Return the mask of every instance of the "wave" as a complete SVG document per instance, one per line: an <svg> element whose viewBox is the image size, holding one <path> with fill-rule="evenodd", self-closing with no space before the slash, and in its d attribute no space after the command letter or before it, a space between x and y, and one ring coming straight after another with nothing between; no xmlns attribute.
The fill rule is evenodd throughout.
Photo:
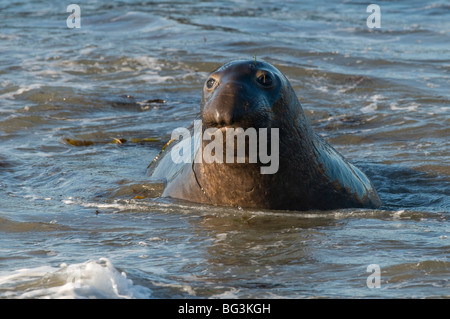
<svg viewBox="0 0 450 319"><path fill-rule="evenodd" d="M126 273L120 271L114 267L109 259L105 258L101 258L97 260L90 260L83 263L77 263L69 265L63 263L58 267L42 266L0 273L0 298L5 298L26 299L30 298L49 299L119 299L144 299L152 297L152 292L149 288L134 284L132 280L127 277Z"/></svg>
<svg viewBox="0 0 450 319"><path fill-rule="evenodd" d="M289 220L296 219L301 220L320 219L336 220L357 218L364 219L405 220L419 220L424 218L440 220L448 220L447 212L443 211L432 212L424 210L404 209L390 209L388 206L381 209L361 209L363 208L330 210L322 211L318 210L300 211L260 209L235 207L213 206L195 203L191 203L168 198L160 198L132 199L107 199L103 202L96 202L70 199L62 201L67 205L78 205L88 208L93 208L103 213L147 212L167 214L173 213L204 217L233 218L237 216L241 216L245 219L261 219L272 218L276 220Z"/></svg>

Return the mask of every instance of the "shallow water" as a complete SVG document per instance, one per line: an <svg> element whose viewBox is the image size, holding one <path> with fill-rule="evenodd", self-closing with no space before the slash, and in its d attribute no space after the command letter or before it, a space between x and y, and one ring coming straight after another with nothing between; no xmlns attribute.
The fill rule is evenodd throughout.
<svg viewBox="0 0 450 319"><path fill-rule="evenodd" d="M449 7L444 1L381 2L381 29L369 29L366 24L366 3L358 1L297 3L272 1L190 2L94 1L81 5L81 29L68 29L66 5L58 1L0 1L0 298L189 298L368 297L385 298L450 297L449 231L450 196ZM351 210L295 212L212 207L158 198L162 186L149 184L145 169L169 138L173 128L189 126L198 114L202 86L208 73L229 60L256 56L279 67L291 82L315 130L345 156L370 176L384 204L379 210ZM381 269L380 288L368 288L368 265L377 264ZM74 146L65 139L96 142L89 146ZM116 139L128 140L120 145Z"/></svg>

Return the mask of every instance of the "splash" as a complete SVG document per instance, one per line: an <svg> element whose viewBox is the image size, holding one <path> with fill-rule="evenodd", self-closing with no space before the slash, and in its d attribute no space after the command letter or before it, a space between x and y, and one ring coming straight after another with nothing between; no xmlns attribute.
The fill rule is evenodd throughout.
<svg viewBox="0 0 450 319"><path fill-rule="evenodd" d="M30 298L53 299L82 299L91 298L124 299L139 299L150 298L152 294L149 288L133 284L132 280L128 279L125 273L117 270L107 258L101 258L96 261L90 260L86 262L67 265L65 262L58 267L42 266L34 268L22 269L7 273L0 273L0 298L12 298L25 299Z"/></svg>

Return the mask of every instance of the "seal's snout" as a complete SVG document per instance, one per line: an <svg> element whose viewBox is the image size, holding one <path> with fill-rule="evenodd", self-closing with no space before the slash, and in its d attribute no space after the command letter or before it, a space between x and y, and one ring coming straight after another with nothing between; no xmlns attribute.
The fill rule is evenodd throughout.
<svg viewBox="0 0 450 319"><path fill-rule="evenodd" d="M248 99L248 95L244 87L238 83L225 83L215 91L213 98L205 106L202 113L203 120L208 127L222 127L233 126L241 123L244 119L248 110L249 103Z"/></svg>

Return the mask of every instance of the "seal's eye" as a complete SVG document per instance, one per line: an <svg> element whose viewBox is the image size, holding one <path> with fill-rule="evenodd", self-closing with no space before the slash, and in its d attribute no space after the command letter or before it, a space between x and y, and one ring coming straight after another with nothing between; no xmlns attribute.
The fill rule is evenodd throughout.
<svg viewBox="0 0 450 319"><path fill-rule="evenodd" d="M268 73L261 73L257 78L257 82L261 85L265 87L271 87L273 83L273 81L271 75Z"/></svg>
<svg viewBox="0 0 450 319"><path fill-rule="evenodd" d="M216 80L212 78L210 78L206 83L206 87L209 89L211 89L215 86Z"/></svg>

